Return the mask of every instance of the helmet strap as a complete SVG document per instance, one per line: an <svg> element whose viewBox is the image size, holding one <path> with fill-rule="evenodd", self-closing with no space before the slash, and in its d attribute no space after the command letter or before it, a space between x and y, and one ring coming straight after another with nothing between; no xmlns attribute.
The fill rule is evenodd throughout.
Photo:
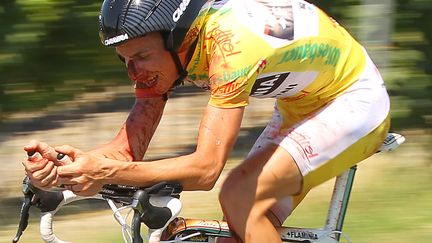
<svg viewBox="0 0 432 243"><path fill-rule="evenodd" d="M184 79L188 76L188 72L183 66L180 60L178 53L174 50L173 37L172 32L161 32L162 36L165 41L165 47L170 53L178 71L179 77L175 81L173 85L173 88L184 84ZM189 62L193 54L196 47L198 41L196 39L189 48L186 59L186 62Z"/></svg>
<svg viewBox="0 0 432 243"><path fill-rule="evenodd" d="M168 49L172 57L178 71L179 76L175 81L173 85L173 88L177 86L181 85L184 83L184 79L187 77L188 73L181 63L180 59L176 51L172 50L173 49Z"/></svg>
<svg viewBox="0 0 432 243"><path fill-rule="evenodd" d="M177 53L174 49L172 32L166 31L162 31L161 34L164 40L165 44L165 48L169 51L176 66L179 76L175 81L172 88L176 88L175 87L183 84L183 80L187 77L188 73L183 66Z"/></svg>

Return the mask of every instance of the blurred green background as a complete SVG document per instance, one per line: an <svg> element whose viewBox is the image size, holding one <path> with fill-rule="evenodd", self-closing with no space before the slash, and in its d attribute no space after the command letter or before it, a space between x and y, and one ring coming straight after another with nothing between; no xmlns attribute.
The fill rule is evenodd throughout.
<svg viewBox="0 0 432 243"><path fill-rule="evenodd" d="M19 162L22 156L22 145L31 138L37 138L54 143L69 143L86 148L108 141L114 136L127 114L133 101L131 84L122 64L117 58L112 48L104 48L100 43L98 35L98 12L102 1L76 0L0 0L0 242L9 242L14 233L18 218L22 169ZM431 156L432 88L432 0L335 0L331 1L310 1L322 8L350 31L368 50L384 76L392 101L392 130L401 131L409 140L399 151L371 158L372 162L361 164L358 178L349 209L345 228L353 242L432 242L432 160ZM169 134L157 133L147 156L154 158L192 151L201 109L190 107L199 99L202 106L206 103L205 95L192 87L187 86L178 89L171 99L160 130L165 126L171 128ZM94 222L109 222L107 213L88 213L96 207L91 202L70 210L61 217L58 230L77 242L118 242L120 234L114 223L99 228ZM331 184L325 184L312 193L286 223L314 227L320 226L324 219ZM271 111L271 102L265 107L261 104L251 105L246 121L232 158L227 166L227 170L236 164L247 152L254 139L262 129ZM194 205L200 200L199 211L185 205L185 216L221 218L220 210L216 202L218 186L212 191L204 194L186 193L184 199ZM33 219L23 242L40 242L36 236L37 226ZM182 144L170 144L181 139Z"/></svg>

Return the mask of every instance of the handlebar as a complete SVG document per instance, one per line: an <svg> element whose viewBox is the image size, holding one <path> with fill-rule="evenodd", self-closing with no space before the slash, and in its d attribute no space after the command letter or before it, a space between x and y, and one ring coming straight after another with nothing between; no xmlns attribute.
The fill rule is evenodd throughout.
<svg viewBox="0 0 432 243"><path fill-rule="evenodd" d="M132 235L129 240L134 243L143 243L140 233L141 223L146 224L149 229L150 237L149 242L157 242L160 238L162 231L179 213L182 206L179 197L182 188L179 183L173 183L163 182L147 188L142 188L120 185L105 185L99 193L94 196L88 197L79 196L68 190L44 191L31 185L30 181L27 176L23 181L23 187L24 199L21 210L20 221L16 235L12 242L17 243L26 228L28 224L29 210L31 206L35 206L41 210L40 225L40 231L42 239L47 243L66 243L56 237L53 230L53 218L55 214L63 206L78 200L89 199L97 199L106 200L111 207L117 220L123 227L125 223L124 219L119 219L119 208L113 208L114 202L118 203L126 207L132 208L134 212L132 229Z"/></svg>
<svg viewBox="0 0 432 243"><path fill-rule="evenodd" d="M55 214L62 206L66 205L75 201L92 198L95 199L104 199L98 194L91 197L85 197L79 196L68 190L57 192L62 194L62 199L55 209L51 211L45 211L41 210L40 223L40 233L43 240L47 243L66 243L55 236L53 229L53 218Z"/></svg>

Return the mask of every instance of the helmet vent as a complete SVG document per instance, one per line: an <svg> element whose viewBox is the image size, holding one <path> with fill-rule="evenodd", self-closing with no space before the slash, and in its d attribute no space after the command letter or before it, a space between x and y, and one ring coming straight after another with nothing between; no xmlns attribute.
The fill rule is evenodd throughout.
<svg viewBox="0 0 432 243"><path fill-rule="evenodd" d="M124 16L127 16L130 8L131 3L132 5L133 0L132 0L128 2L125 12ZM123 23L122 24L124 25L126 21L126 17L123 18Z"/></svg>
<svg viewBox="0 0 432 243"><path fill-rule="evenodd" d="M144 20L149 20L147 19L151 17L150 16L154 13L156 9L160 4L162 1L163 0L158 0L155 4L150 10L145 17Z"/></svg>

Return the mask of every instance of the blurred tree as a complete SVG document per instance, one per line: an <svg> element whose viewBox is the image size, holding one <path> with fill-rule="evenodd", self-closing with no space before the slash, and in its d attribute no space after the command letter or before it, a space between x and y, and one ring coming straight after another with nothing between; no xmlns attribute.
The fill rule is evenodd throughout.
<svg viewBox="0 0 432 243"><path fill-rule="evenodd" d="M121 65L113 54L114 50L102 47L98 36L98 13L100 6L100 2L79 0L53 1L48 0L34 1L17 1L7 0L0 3L0 45L0 92L2 92L0 99L2 110L6 112L40 108L53 102L72 98L74 94L85 91L98 90L107 85L115 85L121 82L125 82L126 77Z"/></svg>
<svg viewBox="0 0 432 243"><path fill-rule="evenodd" d="M422 127L431 128L432 118L432 49L432 14L432 0L397 0L395 30L393 37L393 61L391 69L393 74L389 75L392 82L391 91L396 98L395 106L401 107L400 112L394 112L395 119L394 120L398 126L405 127Z"/></svg>

